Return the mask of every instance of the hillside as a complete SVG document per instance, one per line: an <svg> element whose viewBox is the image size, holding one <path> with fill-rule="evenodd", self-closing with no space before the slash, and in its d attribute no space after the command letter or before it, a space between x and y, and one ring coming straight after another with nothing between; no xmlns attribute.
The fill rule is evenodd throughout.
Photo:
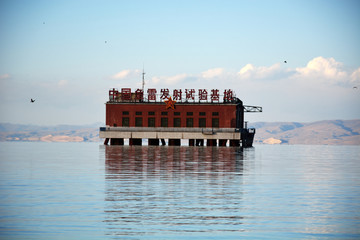
<svg viewBox="0 0 360 240"><path fill-rule="evenodd" d="M100 141L99 136L99 131L97 126L102 126L103 124L99 123L85 126L69 125L45 126L29 125L13 124L5 123L1 124L0 122L0 141L32 141L55 142L95 142Z"/></svg>
<svg viewBox="0 0 360 240"><path fill-rule="evenodd" d="M360 145L360 119L356 120L330 120L306 123L292 122L260 122L250 123L248 127L256 127L256 133L254 143L257 144L301 144L340 145ZM101 123L84 126L69 125L47 126L24 125L4 123L0 124L0 141L33 141L56 142L99 142L103 140L99 138L99 127L104 125Z"/></svg>
<svg viewBox="0 0 360 240"><path fill-rule="evenodd" d="M263 143L272 144L276 143L289 144L303 144L340 145L360 145L360 120L330 120L326 121L322 121L306 123L292 122L258 122L248 125L256 128L255 143Z"/></svg>

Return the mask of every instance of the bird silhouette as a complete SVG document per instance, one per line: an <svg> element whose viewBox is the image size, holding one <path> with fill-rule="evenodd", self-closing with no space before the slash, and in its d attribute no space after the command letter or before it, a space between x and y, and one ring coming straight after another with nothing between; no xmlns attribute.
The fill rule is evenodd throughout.
<svg viewBox="0 0 360 240"><path fill-rule="evenodd" d="M34 103L35 101L36 100L31 98L31 103Z"/></svg>
<svg viewBox="0 0 360 240"><path fill-rule="evenodd" d="M284 63L287 63L287 61L284 61Z"/></svg>

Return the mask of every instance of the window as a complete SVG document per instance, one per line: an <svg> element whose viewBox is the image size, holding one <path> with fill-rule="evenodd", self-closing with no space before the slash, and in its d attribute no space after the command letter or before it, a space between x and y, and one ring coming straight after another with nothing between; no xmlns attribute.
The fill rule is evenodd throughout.
<svg viewBox="0 0 360 240"><path fill-rule="evenodd" d="M161 127L168 127L168 118L161 118Z"/></svg>
<svg viewBox="0 0 360 240"><path fill-rule="evenodd" d="M204 127L202 128L206 127L206 118L199 118L199 127Z"/></svg>
<svg viewBox="0 0 360 240"><path fill-rule="evenodd" d="M212 118L212 127L217 128L219 128L219 118Z"/></svg>
<svg viewBox="0 0 360 240"><path fill-rule="evenodd" d="M181 127L181 118L174 118L174 125L172 126L177 127Z"/></svg>
<svg viewBox="0 0 360 240"><path fill-rule="evenodd" d="M168 112L161 112L161 115L168 115Z"/></svg>
<svg viewBox="0 0 360 240"><path fill-rule="evenodd" d="M180 116L180 112L174 112L175 117L176 116Z"/></svg>
<svg viewBox="0 0 360 240"><path fill-rule="evenodd" d="M142 112L136 112L136 115L142 115Z"/></svg>
<svg viewBox="0 0 360 240"><path fill-rule="evenodd" d="M193 127L193 118L187 118L186 121L186 127Z"/></svg>
<svg viewBox="0 0 360 240"><path fill-rule="evenodd" d="M205 116L206 114L206 112L199 112L199 116Z"/></svg>
<svg viewBox="0 0 360 240"><path fill-rule="evenodd" d="M136 117L135 120L135 126L138 127L142 127L143 125L143 118L139 117Z"/></svg>
<svg viewBox="0 0 360 240"><path fill-rule="evenodd" d="M148 119L148 127L155 127L155 118L151 118L153 117L149 118Z"/></svg>
<svg viewBox="0 0 360 240"><path fill-rule="evenodd" d="M219 116L219 112L212 112L212 116Z"/></svg>
<svg viewBox="0 0 360 240"><path fill-rule="evenodd" d="M127 117L123 117L122 120L122 126L125 127L129 127L129 118Z"/></svg>
<svg viewBox="0 0 360 240"><path fill-rule="evenodd" d="M129 112L127 111L123 111L122 114L125 115L129 115Z"/></svg>
<svg viewBox="0 0 360 240"><path fill-rule="evenodd" d="M193 112L187 112L187 116L193 116Z"/></svg>
<svg viewBox="0 0 360 240"><path fill-rule="evenodd" d="M148 115L155 115L155 112L148 112Z"/></svg>

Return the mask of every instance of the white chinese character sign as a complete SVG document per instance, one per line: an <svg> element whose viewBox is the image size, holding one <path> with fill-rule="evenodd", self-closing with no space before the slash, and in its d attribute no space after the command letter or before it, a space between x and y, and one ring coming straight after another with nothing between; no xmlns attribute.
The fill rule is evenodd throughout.
<svg viewBox="0 0 360 240"><path fill-rule="evenodd" d="M219 102L219 90L217 89L212 89L211 92L211 102L217 102L215 101Z"/></svg>
<svg viewBox="0 0 360 240"><path fill-rule="evenodd" d="M207 90L205 89L199 89L199 96L198 94L199 98L199 101L203 100L207 101Z"/></svg>
<svg viewBox="0 0 360 240"><path fill-rule="evenodd" d="M182 90L180 89L174 89L173 92L173 99L179 101L183 100L182 99Z"/></svg>
<svg viewBox="0 0 360 240"><path fill-rule="evenodd" d="M186 98L187 102L189 100L195 100L195 90L193 89L185 89Z"/></svg>
<svg viewBox="0 0 360 240"><path fill-rule="evenodd" d="M148 91L148 100L151 101L156 101L156 93L157 93L156 89L148 89L147 93Z"/></svg>
<svg viewBox="0 0 360 240"><path fill-rule="evenodd" d="M170 95L169 94L169 89L161 89L160 93L161 91L161 94L160 99L165 100L163 99L168 99Z"/></svg>
<svg viewBox="0 0 360 240"><path fill-rule="evenodd" d="M225 103L231 103L236 97L232 89L225 89L222 95L219 89L180 89L174 89L171 91L167 88L160 89L159 94L156 88L150 88L146 90L147 96L143 89L137 89L132 91L131 88L122 88L120 92L114 88L109 90L109 101L113 102L120 101L131 101L144 102L142 101L154 102L167 100L171 97L173 101L175 101L179 103L184 102L215 102L219 103L221 100Z"/></svg>
<svg viewBox="0 0 360 240"><path fill-rule="evenodd" d="M233 99L233 93L231 89L227 89L229 90L224 90L224 102L231 102Z"/></svg>

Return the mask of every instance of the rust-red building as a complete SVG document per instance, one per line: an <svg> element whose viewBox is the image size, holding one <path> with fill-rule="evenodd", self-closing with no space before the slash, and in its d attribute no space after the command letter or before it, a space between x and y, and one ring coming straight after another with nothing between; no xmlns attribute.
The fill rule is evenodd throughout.
<svg viewBox="0 0 360 240"><path fill-rule="evenodd" d="M149 145L158 145L160 141L164 144L167 138L169 145L180 145L180 139L189 139L189 145L203 145L205 141L208 146L226 146L228 142L230 146L239 146L241 142L243 147L247 147L252 146L255 130L244 128L244 111L258 112L262 111L261 107L244 106L241 100L235 97L232 90L225 90L223 95L219 95L219 90L215 89L208 93L206 89L199 89L199 94L195 95L195 89L187 89L183 92L181 89L174 90L171 97L169 89L162 89L158 95L156 89L148 89L146 97L140 88L133 92L128 88L124 88L119 91L116 89L109 90L109 100L106 104L106 127L100 129L100 137L105 138L105 145L109 142L113 145L122 145L125 139L129 139L129 145L142 145L142 139L148 139Z"/></svg>

